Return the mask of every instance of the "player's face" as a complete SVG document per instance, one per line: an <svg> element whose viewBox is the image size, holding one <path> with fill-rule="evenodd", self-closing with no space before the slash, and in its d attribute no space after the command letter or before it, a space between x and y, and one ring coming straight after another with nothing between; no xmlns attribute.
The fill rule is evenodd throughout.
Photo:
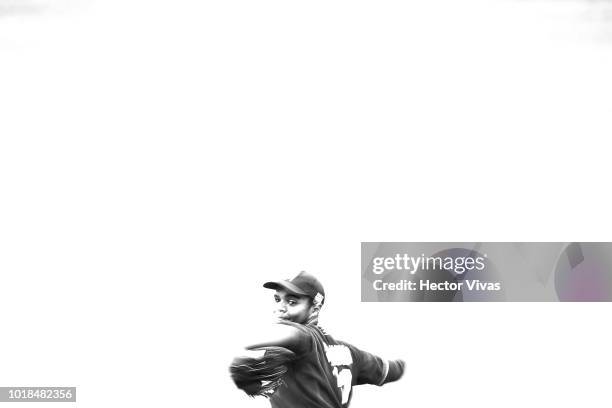
<svg viewBox="0 0 612 408"><path fill-rule="evenodd" d="M276 303L274 313L277 318L303 324L308 320L312 312L312 303L310 298L293 294L283 289L278 289L274 295L274 299Z"/></svg>

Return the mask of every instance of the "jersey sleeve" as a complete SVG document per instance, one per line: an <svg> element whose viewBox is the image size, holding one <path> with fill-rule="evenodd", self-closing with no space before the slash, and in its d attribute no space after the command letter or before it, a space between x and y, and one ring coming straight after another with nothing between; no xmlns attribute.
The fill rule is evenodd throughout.
<svg viewBox="0 0 612 408"><path fill-rule="evenodd" d="M349 345L354 361L353 370L353 374L355 378L355 385L368 384L379 385L383 385L386 381L389 370L389 365L388 361L368 352L361 350L354 346Z"/></svg>
<svg viewBox="0 0 612 408"><path fill-rule="evenodd" d="M291 340L290 349L299 357L304 355L310 352L314 349L314 339L312 333L302 325L300 324L288 321L277 322L279 324L286 325L294 328L294 335Z"/></svg>

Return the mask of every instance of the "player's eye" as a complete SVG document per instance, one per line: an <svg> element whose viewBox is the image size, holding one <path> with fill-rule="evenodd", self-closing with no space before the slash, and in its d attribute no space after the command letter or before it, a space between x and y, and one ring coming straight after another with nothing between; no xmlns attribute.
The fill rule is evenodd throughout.
<svg viewBox="0 0 612 408"><path fill-rule="evenodd" d="M297 301L295 300L290 300L288 301L289 305L293 306L297 305Z"/></svg>
<svg viewBox="0 0 612 408"><path fill-rule="evenodd" d="M274 300L276 303L280 302L280 298L279 297L275 297Z"/></svg>

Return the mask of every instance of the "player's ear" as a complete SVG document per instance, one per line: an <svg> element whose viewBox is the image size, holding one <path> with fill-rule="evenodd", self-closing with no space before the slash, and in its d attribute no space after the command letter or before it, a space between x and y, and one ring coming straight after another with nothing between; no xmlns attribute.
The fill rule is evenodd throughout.
<svg viewBox="0 0 612 408"><path fill-rule="evenodd" d="M314 302L311 302L309 310L309 316L307 321L310 322L315 322L315 324L318 320L318 317L321 306L321 304L318 304Z"/></svg>
<svg viewBox="0 0 612 408"><path fill-rule="evenodd" d="M322 305L321 303L316 303L318 302L311 301L311 314L317 314L320 312Z"/></svg>
<svg viewBox="0 0 612 408"><path fill-rule="evenodd" d="M320 309L320 306L311 305L310 312L308 317L308 321L316 321L318 318L319 313Z"/></svg>

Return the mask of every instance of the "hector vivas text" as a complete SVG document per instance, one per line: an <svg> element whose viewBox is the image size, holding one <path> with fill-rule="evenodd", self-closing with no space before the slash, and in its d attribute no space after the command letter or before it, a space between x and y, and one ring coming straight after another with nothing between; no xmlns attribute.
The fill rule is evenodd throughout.
<svg viewBox="0 0 612 408"><path fill-rule="evenodd" d="M398 281L388 282L382 279L373 280L373 288L378 291L443 291L447 290L454 291L460 290L481 291L501 291L501 282L486 282L479 279L468 279L460 281L435 280L427 279L427 272L432 271L450 271L459 276L471 271L482 272L486 267L486 255L473 257L446 257L421 255L416 257L405 254L397 254L393 257L376 257L372 259L372 272L377 276L389 271L404 271L409 279L402 279ZM412 280L415 274L419 271L419 278Z"/></svg>

